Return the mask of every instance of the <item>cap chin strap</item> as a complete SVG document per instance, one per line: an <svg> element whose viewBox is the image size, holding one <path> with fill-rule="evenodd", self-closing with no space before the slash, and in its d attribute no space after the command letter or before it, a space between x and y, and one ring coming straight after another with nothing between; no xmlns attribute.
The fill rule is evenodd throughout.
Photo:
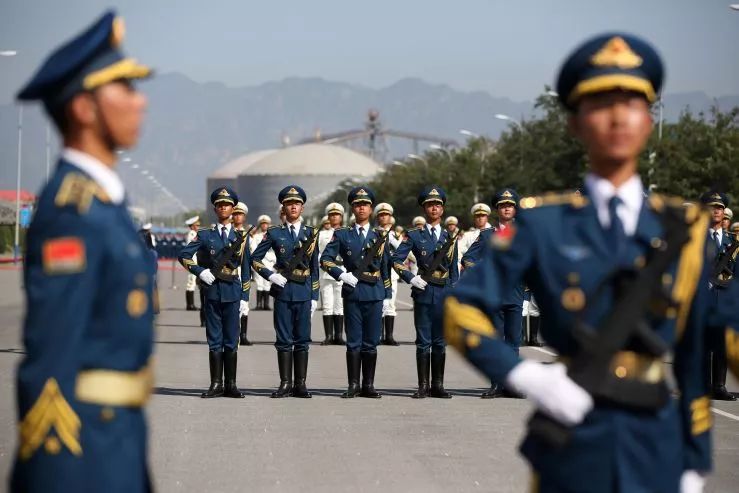
<svg viewBox="0 0 739 493"><path fill-rule="evenodd" d="M109 126L106 118L97 97L96 93L94 91L90 93L95 104L95 113L101 127L101 134L100 136L108 150L113 154L119 146L115 140Z"/></svg>

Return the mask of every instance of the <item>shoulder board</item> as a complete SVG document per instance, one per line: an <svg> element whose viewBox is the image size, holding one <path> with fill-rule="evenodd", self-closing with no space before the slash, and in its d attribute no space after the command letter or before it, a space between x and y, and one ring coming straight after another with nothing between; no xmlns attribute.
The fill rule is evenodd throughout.
<svg viewBox="0 0 739 493"><path fill-rule="evenodd" d="M414 227L414 228L409 230L408 232L418 231L422 231L424 228L424 226L420 226L418 227Z"/></svg>
<svg viewBox="0 0 739 493"><path fill-rule="evenodd" d="M198 228L198 232L206 231L212 228L207 228L207 227L205 228Z"/></svg>
<svg viewBox="0 0 739 493"><path fill-rule="evenodd" d="M495 230L497 229L493 226L491 226L489 227L483 228L478 231L481 233L485 231Z"/></svg>
<svg viewBox="0 0 739 493"><path fill-rule="evenodd" d="M526 197L520 200L519 205L522 209L530 209L544 206L565 205L569 205L576 208L581 208L588 204L589 202L588 198L578 193L573 192L559 193L553 193L555 192L537 196Z"/></svg>
<svg viewBox="0 0 739 493"><path fill-rule="evenodd" d="M54 203L58 207L62 207L71 206L76 208L79 214L87 214L94 198L102 202L109 203L110 199L103 189L94 181L79 173L73 172L69 172L64 178L57 192Z"/></svg>
<svg viewBox="0 0 739 493"><path fill-rule="evenodd" d="M333 231L349 231L351 228L347 226L343 226L341 227L337 228Z"/></svg>
<svg viewBox="0 0 739 493"><path fill-rule="evenodd" d="M281 227L279 226L275 225L273 226L269 226L268 231L271 230L275 229L279 229Z"/></svg>

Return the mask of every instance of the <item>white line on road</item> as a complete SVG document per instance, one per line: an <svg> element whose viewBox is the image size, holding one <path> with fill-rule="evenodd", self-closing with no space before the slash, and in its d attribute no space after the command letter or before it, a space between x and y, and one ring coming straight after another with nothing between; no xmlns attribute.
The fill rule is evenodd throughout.
<svg viewBox="0 0 739 493"><path fill-rule="evenodd" d="M719 409L715 408L711 408L712 411L717 414L736 421L739 421L739 416L735 415Z"/></svg>
<svg viewBox="0 0 739 493"><path fill-rule="evenodd" d="M399 304L412 308L413 308L413 304L399 300L396 300L396 303Z"/></svg>
<svg viewBox="0 0 739 493"><path fill-rule="evenodd" d="M552 356L557 356L557 354L556 353L543 348L532 346L526 346L530 349L532 349L546 354Z"/></svg>

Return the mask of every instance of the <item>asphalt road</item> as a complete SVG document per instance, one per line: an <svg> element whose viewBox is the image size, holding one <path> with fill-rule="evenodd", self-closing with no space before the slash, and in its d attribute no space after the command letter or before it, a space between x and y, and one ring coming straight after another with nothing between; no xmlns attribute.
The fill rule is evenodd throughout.
<svg viewBox="0 0 739 493"><path fill-rule="evenodd" d="M250 311L249 336L256 345L240 349L238 383L248 396L244 399L199 399L199 393L208 386L207 347L197 313L184 311L184 273L177 269L174 278L177 289L172 289L172 270L160 270L162 311L156 326L156 391L148 407L150 430L150 460L158 492L324 491L441 492L527 492L531 472L516 451L530 407L528 401L508 399L482 400L478 396L488 383L452 350L448 352L446 386L455 396L450 400L409 398L416 384L414 336L409 291L402 287L395 335L403 343L398 347L380 347L375 387L383 393L382 400L338 398L346 385L344 347L317 345L324 338L320 310L314 315L313 344L310 354L308 384L314 395L312 399L269 399L269 394L278 383L271 312ZM17 436L14 397L14 369L22 355L20 332L23 304L19 272L10 267L0 267L0 415L0 475L5 478L11 465ZM714 404L715 469L706 491L731 492L739 490L739 402ZM551 359L545 351L524 347L522 354L530 358ZM737 381L730 381L730 390L739 391Z"/></svg>

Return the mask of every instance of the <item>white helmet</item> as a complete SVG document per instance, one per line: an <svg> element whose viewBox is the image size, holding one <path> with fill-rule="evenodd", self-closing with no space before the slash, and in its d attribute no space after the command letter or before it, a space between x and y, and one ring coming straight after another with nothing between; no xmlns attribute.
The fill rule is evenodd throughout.
<svg viewBox="0 0 739 493"><path fill-rule="evenodd" d="M338 213L342 215L346 212L345 211L344 207L340 204L335 202L329 204L328 204L325 209L325 214L328 215L334 213Z"/></svg>

